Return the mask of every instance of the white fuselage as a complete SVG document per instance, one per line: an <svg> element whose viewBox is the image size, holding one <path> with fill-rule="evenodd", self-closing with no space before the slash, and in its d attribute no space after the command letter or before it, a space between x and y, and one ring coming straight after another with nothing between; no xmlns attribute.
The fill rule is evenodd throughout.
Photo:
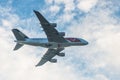
<svg viewBox="0 0 120 80"><path fill-rule="evenodd" d="M69 42L61 43L53 42L49 42L47 38L27 38L29 39L25 39L25 41L15 41L18 42L20 44L25 44L35 46L39 46L47 48L52 48L50 49L57 48L62 48L70 46L81 46L89 44L88 43L88 42L80 38L64 38Z"/></svg>

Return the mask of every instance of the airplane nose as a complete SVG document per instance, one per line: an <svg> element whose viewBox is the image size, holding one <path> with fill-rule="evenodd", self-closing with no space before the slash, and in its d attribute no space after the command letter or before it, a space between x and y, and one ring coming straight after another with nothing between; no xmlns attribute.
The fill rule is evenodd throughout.
<svg viewBox="0 0 120 80"><path fill-rule="evenodd" d="M87 45L88 43L86 40L82 39L80 39L83 44L83 45Z"/></svg>
<svg viewBox="0 0 120 80"><path fill-rule="evenodd" d="M89 42L85 41L84 44L87 45L88 43Z"/></svg>

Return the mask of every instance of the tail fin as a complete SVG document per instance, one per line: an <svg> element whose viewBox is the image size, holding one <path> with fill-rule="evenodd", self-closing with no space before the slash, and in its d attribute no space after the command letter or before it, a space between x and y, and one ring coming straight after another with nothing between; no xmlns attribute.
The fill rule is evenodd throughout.
<svg viewBox="0 0 120 80"><path fill-rule="evenodd" d="M12 29L12 31L15 36L18 42L19 41L23 41L27 38L29 38L27 36L17 29ZM17 43L14 49L15 50L17 50L23 46L24 44Z"/></svg>
<svg viewBox="0 0 120 80"><path fill-rule="evenodd" d="M27 39L28 37L27 36L17 29L12 29L12 31L18 41L24 41L26 37Z"/></svg>

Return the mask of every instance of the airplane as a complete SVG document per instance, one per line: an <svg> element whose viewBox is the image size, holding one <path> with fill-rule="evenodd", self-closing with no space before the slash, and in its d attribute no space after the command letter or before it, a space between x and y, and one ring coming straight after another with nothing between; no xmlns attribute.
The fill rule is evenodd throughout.
<svg viewBox="0 0 120 80"><path fill-rule="evenodd" d="M37 68L37 66L41 66L47 62L56 63L57 61L57 59L52 58L55 57L57 55L61 57L64 57L65 55L66 54L60 51L62 51L66 48L64 47L75 46L83 46L88 44L89 43L85 40L81 38L67 37L68 38L63 37L65 36L65 32L59 32L54 28L58 26L57 25L56 23L52 23L48 22L49 21L45 18L43 16L41 13L35 10L34 11L34 12L40 22L41 26L43 29L43 30L47 36L47 38L30 38L23 33L17 29L12 29L12 31L16 39L15 42L16 42L16 46L15 46L14 50L18 50L20 48L24 45L39 46L46 48L48 48L47 52L45 53L39 62L36 66Z"/></svg>

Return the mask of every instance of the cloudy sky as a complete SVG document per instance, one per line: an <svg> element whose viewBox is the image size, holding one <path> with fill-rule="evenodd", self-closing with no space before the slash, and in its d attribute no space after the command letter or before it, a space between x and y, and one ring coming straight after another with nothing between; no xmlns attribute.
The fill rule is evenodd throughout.
<svg viewBox="0 0 120 80"><path fill-rule="evenodd" d="M120 80L120 24L120 0L26 0L28 1L22 0L0 0L0 80ZM71 36L83 38L89 42L89 45L85 46L77 47L71 47L67 48L62 52L66 52L66 57L63 58L55 56L58 60L58 63L54 64L49 63L49 62L42 66L36 68L35 66L40 60L42 56L46 51L47 49L40 47L27 46L27 45L23 46L22 48L17 51L13 51L13 49L15 45L15 43L13 42L15 38L11 31L11 29L16 28L22 31L28 36L33 38L36 37L46 37L46 36L40 27L39 21L38 20L33 12L33 10L37 10L41 12L50 22L56 22L58 26L56 27L60 31L65 31L66 33L66 37L70 37Z"/></svg>

